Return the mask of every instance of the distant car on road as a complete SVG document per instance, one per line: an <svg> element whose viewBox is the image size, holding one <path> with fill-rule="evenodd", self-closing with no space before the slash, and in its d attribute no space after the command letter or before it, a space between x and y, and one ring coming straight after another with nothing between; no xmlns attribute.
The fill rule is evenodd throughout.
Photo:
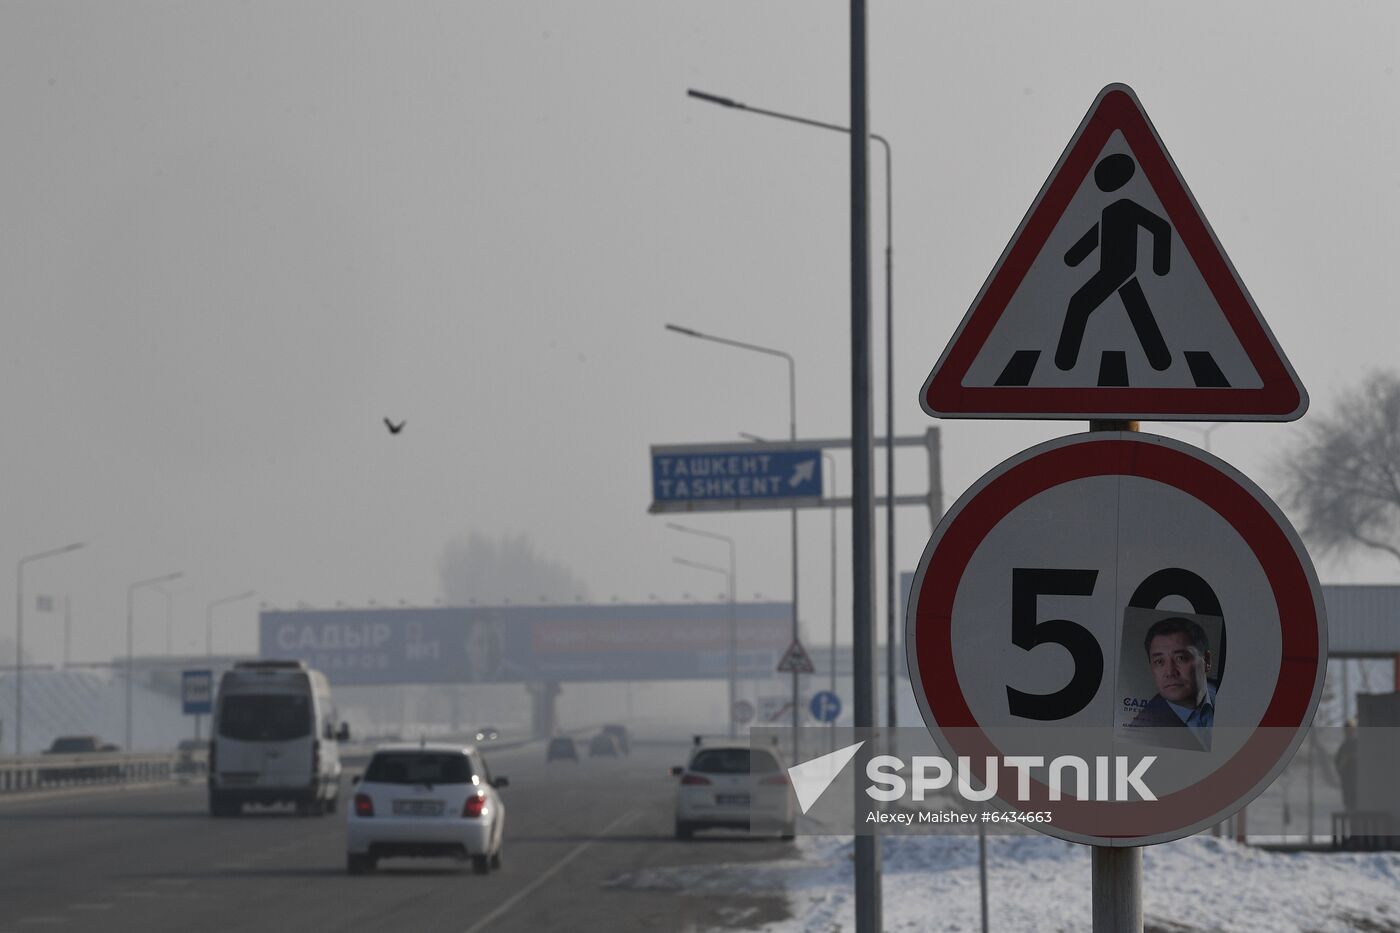
<svg viewBox="0 0 1400 933"><path fill-rule="evenodd" d="M74 756L94 754L113 753L120 751L117 745L103 742L96 736L61 736L55 738L43 754L54 756ZM42 779L49 782L72 781L110 780L120 778L120 766L115 764L75 767L55 767L42 769Z"/></svg>
<svg viewBox="0 0 1400 933"><path fill-rule="evenodd" d="M476 742L493 741L499 739L499 732L495 727L489 726L484 726L479 728L475 735Z"/></svg>
<svg viewBox="0 0 1400 933"><path fill-rule="evenodd" d="M566 736L557 736L549 740L546 752L546 761L550 761L566 759L578 762L579 758L575 742L573 738Z"/></svg>
<svg viewBox="0 0 1400 933"><path fill-rule="evenodd" d="M176 777L184 779L204 773L205 769L205 762L201 757L201 753L207 749L208 742L197 739L184 739L177 744L176 760L172 770Z"/></svg>
<svg viewBox="0 0 1400 933"><path fill-rule="evenodd" d="M678 839L689 839L700 829L721 828L778 832L784 841L794 838L796 818L789 780L774 752L740 743L706 744L697 739L687 766L672 768L672 774L680 777L675 810L675 834Z"/></svg>
<svg viewBox="0 0 1400 933"><path fill-rule="evenodd" d="M386 746L375 751L362 778L357 780L353 801L347 816L347 871L353 875L372 871L383 857L450 857L470 860L474 873L485 874L501 865L505 811L498 789L509 785L505 777L492 778L477 747L440 743L423 743L418 745Z"/></svg>
<svg viewBox="0 0 1400 933"><path fill-rule="evenodd" d="M603 732L612 735L616 738L619 748L624 755L630 755L630 737L626 726L619 724L608 724L603 727Z"/></svg>
<svg viewBox="0 0 1400 933"><path fill-rule="evenodd" d="M604 731L593 736L589 743L589 757L603 756L608 757L619 757L620 750L616 736L608 732Z"/></svg>

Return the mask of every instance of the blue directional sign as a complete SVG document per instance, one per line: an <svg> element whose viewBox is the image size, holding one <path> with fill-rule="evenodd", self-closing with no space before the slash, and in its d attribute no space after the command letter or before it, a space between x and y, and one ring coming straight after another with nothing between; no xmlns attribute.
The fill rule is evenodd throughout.
<svg viewBox="0 0 1400 933"><path fill-rule="evenodd" d="M813 695L809 707L813 718L821 722L827 723L835 721L841 713L842 705L838 695L828 690L822 690Z"/></svg>
<svg viewBox="0 0 1400 933"><path fill-rule="evenodd" d="M181 688L182 698L182 710L185 715L203 715L212 713L213 703L213 672L209 670L184 670L182 674Z"/></svg>
<svg viewBox="0 0 1400 933"><path fill-rule="evenodd" d="M681 511L704 509L783 508L802 502L809 503L820 499L823 485L821 449L817 448L793 450L769 450L740 446L726 449L711 445L695 445L691 447L652 448L653 511Z"/></svg>

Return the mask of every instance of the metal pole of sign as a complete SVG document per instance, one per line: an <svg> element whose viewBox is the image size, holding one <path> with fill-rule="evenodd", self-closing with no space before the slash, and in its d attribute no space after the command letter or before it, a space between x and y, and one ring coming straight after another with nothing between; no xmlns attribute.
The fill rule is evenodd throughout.
<svg viewBox="0 0 1400 933"><path fill-rule="evenodd" d="M800 641L799 604L798 514L798 510L794 507L791 511L792 593L792 628L791 637L794 645ZM795 665L792 675L792 741L791 760L795 765L799 760L800 696L800 674ZM795 421L795 365L789 356L790 402L790 440L796 441L797 437Z"/></svg>
<svg viewBox="0 0 1400 933"><path fill-rule="evenodd" d="M981 924L982 933L989 933L989 909L986 830L985 824L978 822L979 873Z"/></svg>
<svg viewBox="0 0 1400 933"><path fill-rule="evenodd" d="M874 475L872 394L869 169L869 131L867 107L867 61L866 6L863 0L850 0L851 209L851 371L853 554L853 710L856 729L872 729L876 723L874 597ZM858 833L854 839L855 933L878 933L881 929L880 849L878 837ZM864 774L872 753L871 742L862 743L856 757L856 774ZM868 808L861 781L856 780L853 802L856 815Z"/></svg>
<svg viewBox="0 0 1400 933"><path fill-rule="evenodd" d="M1350 715L1349 662L1344 657L1341 661L1341 680L1342 684L1341 699L1341 723L1344 727Z"/></svg>
<svg viewBox="0 0 1400 933"><path fill-rule="evenodd" d="M1142 933L1142 849L1137 847L1093 846L1092 851L1092 933Z"/></svg>
<svg viewBox="0 0 1400 933"><path fill-rule="evenodd" d="M830 608L830 636L829 691L836 696L837 682L837 568L837 511L834 505L830 510L831 528L831 564L830 575L831 585ZM823 452L823 457L828 465L831 484L831 497L835 499L836 485L835 459L831 454ZM836 717L832 717L829 723L829 751L835 751L835 739Z"/></svg>
<svg viewBox="0 0 1400 933"><path fill-rule="evenodd" d="M1138 847L1092 846L1092 933L1143 933L1142 895L1142 849ZM1090 421L1090 431L1123 431L1134 432L1139 430L1138 422L1119 420Z"/></svg>
<svg viewBox="0 0 1400 933"><path fill-rule="evenodd" d="M1307 800L1307 843L1311 846L1314 842L1314 779L1317 748L1315 730L1310 727L1308 741ZM1315 727L1315 717L1313 725Z"/></svg>

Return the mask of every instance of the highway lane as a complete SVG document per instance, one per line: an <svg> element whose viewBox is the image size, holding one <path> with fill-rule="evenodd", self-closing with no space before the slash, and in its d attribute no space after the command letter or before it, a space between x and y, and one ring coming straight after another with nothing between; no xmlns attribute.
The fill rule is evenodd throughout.
<svg viewBox="0 0 1400 933"><path fill-rule="evenodd" d="M495 752L486 759L495 774L508 776L505 867L487 877L473 876L466 864L445 860L390 860L374 875L350 878L344 871L344 816L298 817L289 812L255 811L239 819L213 820L206 815L203 784L0 801L0 933L41 928L117 931L198 930L267 932L285 929L382 931L404 929L461 933L555 930L685 930L725 926L741 915L746 926L785 915L780 897L704 898L662 891L641 891L606 884L626 873L659 867L791 858L791 846L774 839L714 836L683 844L672 839L673 780L665 769L685 760L686 745L635 744L632 757L546 763L539 743Z"/></svg>

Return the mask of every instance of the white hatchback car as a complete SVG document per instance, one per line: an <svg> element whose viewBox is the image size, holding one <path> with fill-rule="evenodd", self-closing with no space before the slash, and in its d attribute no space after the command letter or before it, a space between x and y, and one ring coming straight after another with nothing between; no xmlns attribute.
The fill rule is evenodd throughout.
<svg viewBox="0 0 1400 933"><path fill-rule="evenodd" d="M485 874L501 865L505 811L497 789L509 784L503 776L493 779L475 746L427 743L417 745L384 746L375 751L363 776L354 788L353 805L347 809L347 869L352 875L372 871L380 859L390 857L452 857L470 860L476 874Z"/></svg>
<svg viewBox="0 0 1400 933"><path fill-rule="evenodd" d="M738 743L704 744L697 738L688 766L672 768L672 773L680 777L675 810L675 836L680 839L690 839L697 830L711 828L743 829L758 832L778 832L785 841L794 836L795 810L790 782L775 752Z"/></svg>

